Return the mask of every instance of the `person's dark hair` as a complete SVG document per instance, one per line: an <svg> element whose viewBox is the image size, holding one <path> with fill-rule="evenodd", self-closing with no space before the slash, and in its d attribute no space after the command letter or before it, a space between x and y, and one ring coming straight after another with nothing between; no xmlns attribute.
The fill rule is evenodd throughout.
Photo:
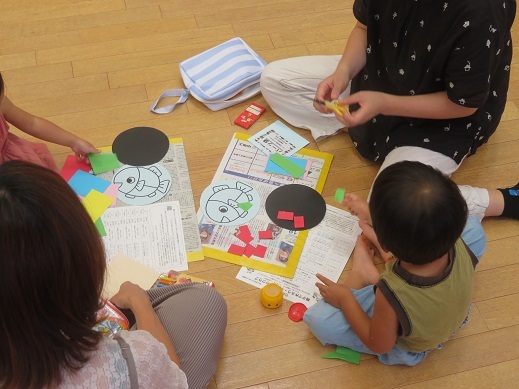
<svg viewBox="0 0 519 389"><path fill-rule="evenodd" d="M404 261L415 264L423 264L431 262L443 256L455 243L460 236L466 223L468 211L466 203L455 183L438 170L418 162L404 161L390 166L383 170L376 179L374 183L369 205L374 230L382 247L390 251L398 258Z"/></svg>
<svg viewBox="0 0 519 389"><path fill-rule="evenodd" d="M0 96L2 96L4 92L4 83L1 73L0 74Z"/></svg>
<svg viewBox="0 0 519 389"><path fill-rule="evenodd" d="M23 161L11 161L0 165L0 310L0 388L38 388L56 385L61 381L61 369L79 369L88 361L90 351L95 350L102 336L91 328L96 324L96 313L100 306L99 298L102 291L106 266L104 249L97 230L77 196L65 181L53 171Z"/></svg>

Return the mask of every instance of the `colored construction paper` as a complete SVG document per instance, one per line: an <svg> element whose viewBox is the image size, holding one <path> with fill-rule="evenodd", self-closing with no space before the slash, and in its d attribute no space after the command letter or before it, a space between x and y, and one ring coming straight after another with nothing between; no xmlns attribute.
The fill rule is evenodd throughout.
<svg viewBox="0 0 519 389"><path fill-rule="evenodd" d="M67 156L64 164L61 170L60 175L68 182L73 175L79 170L86 172L90 172L91 166L84 160L79 160L74 156Z"/></svg>
<svg viewBox="0 0 519 389"><path fill-rule="evenodd" d="M272 156L276 154L271 154L268 159L265 167L265 171L269 173L285 175L289 175L291 174L278 165L271 160ZM312 160L308 160L300 158L292 157L284 157L297 165L301 168L305 169L305 173L307 173L308 163L311 167Z"/></svg>
<svg viewBox="0 0 519 389"><path fill-rule="evenodd" d="M300 167L298 164L293 162L288 158L276 153L270 157L270 161L282 168L285 171L295 178L299 178L305 174L306 170L306 162L304 167Z"/></svg>
<svg viewBox="0 0 519 389"><path fill-rule="evenodd" d="M240 232L236 237L246 244L248 244L254 239L251 235L244 232Z"/></svg>
<svg viewBox="0 0 519 389"><path fill-rule="evenodd" d="M104 194L113 198L113 202L112 202L111 206L115 206L118 195L119 187L121 185L117 184L112 184L105 190Z"/></svg>
<svg viewBox="0 0 519 389"><path fill-rule="evenodd" d="M98 220L101 216L111 204L113 202L113 198L95 190L91 190L84 198L82 202L94 222Z"/></svg>
<svg viewBox="0 0 519 389"><path fill-rule="evenodd" d="M291 230L303 230L310 229L318 225L323 219L326 213L326 204L323 197L315 190L305 185L297 184L289 184L278 187L269 194L265 202L265 209L268 216L273 223L280 227ZM293 217L282 217L287 213L291 213L298 216L304 216L304 227L300 228L294 227Z"/></svg>
<svg viewBox="0 0 519 389"><path fill-rule="evenodd" d="M85 172L79 169L71 178L68 182L74 191L79 195L85 197L93 189L99 192L103 193L111 184L111 182L103 179L91 174Z"/></svg>
<svg viewBox="0 0 519 389"><path fill-rule="evenodd" d="M245 211L247 211L254 206L253 205L251 202L245 202L243 203L238 203L238 207Z"/></svg>
<svg viewBox="0 0 519 389"><path fill-rule="evenodd" d="M101 237L103 237L107 235L104 225L101 218L98 218L94 223Z"/></svg>
<svg viewBox="0 0 519 389"><path fill-rule="evenodd" d="M304 216L294 216L294 227L297 228L304 228L305 226L304 220Z"/></svg>
<svg viewBox="0 0 519 389"><path fill-rule="evenodd" d="M251 233L250 228L246 225L242 225L244 226L240 226L239 229L240 233L245 235L249 235L250 237Z"/></svg>
<svg viewBox="0 0 519 389"><path fill-rule="evenodd" d="M277 219L282 220L293 220L294 217L294 213L292 212L283 211L279 210L277 215Z"/></svg>
<svg viewBox="0 0 519 389"><path fill-rule="evenodd" d="M335 191L335 196L334 198L336 202L340 203L344 200L345 194L345 189L341 188L337 188L336 193Z"/></svg>
<svg viewBox="0 0 519 389"><path fill-rule="evenodd" d="M255 254L256 249L257 248L249 244L246 245L243 255L244 255L250 258L251 256Z"/></svg>
<svg viewBox="0 0 519 389"><path fill-rule="evenodd" d="M262 245L259 245L255 248L254 255L260 258L264 258L267 250L267 247Z"/></svg>
<svg viewBox="0 0 519 389"><path fill-rule="evenodd" d="M245 248L245 246L240 246L232 243L228 250L229 253L234 254L240 256L242 256L244 252Z"/></svg>
<svg viewBox="0 0 519 389"><path fill-rule="evenodd" d="M134 127L123 132L116 137L112 145L112 151L116 154L118 159L121 163L133 166L148 166L160 162L169 150L169 139L165 134L157 129L150 127Z"/></svg>
<svg viewBox="0 0 519 389"><path fill-rule="evenodd" d="M273 234L272 230L268 230L264 231L259 231L259 239L273 239Z"/></svg>
<svg viewBox="0 0 519 389"><path fill-rule="evenodd" d="M328 354L322 355L322 358L329 359L339 359L356 364L360 364L361 355L362 354L358 352L345 347L340 346L336 346L336 351Z"/></svg>
<svg viewBox="0 0 519 389"><path fill-rule="evenodd" d="M119 168L120 164L118 160L116 155L112 153L89 153L88 156L93 172L97 175L106 172L115 170Z"/></svg>

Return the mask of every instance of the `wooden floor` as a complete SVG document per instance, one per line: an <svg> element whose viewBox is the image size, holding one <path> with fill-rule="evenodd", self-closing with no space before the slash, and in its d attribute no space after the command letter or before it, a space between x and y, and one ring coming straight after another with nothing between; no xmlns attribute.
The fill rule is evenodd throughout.
<svg viewBox="0 0 519 389"><path fill-rule="evenodd" d="M22 108L49 119L98 146L110 145L117 134L131 127L144 125L158 128L168 135L183 137L196 201L209 183L233 133L240 130L231 123L247 104L243 104L213 113L192 98L168 115L158 116L149 112L149 106L164 89L182 87L178 66L180 61L235 36L241 36L268 62L287 57L312 54L340 54L354 22L351 10L353 0L267 0L256 2L240 0L0 0L0 67L6 83L8 96ZM374 357L364 356L359 366L320 357L331 348L322 348L303 323L293 323L287 318L288 301L278 310L266 310L259 304L259 290L234 279L239 267L209 258L190 265L190 272L214 281L229 304L228 326L219 369L209 388L247 388L266 389L297 388L409 388L442 387L516 388L519 377L519 222L502 219L484 221L488 237L488 249L476 273L474 301L470 323L439 351L433 351L423 363L414 368L383 366ZM487 145L466 161L453 178L459 183L493 188L517 183L519 175L519 79L515 56L508 104L499 129ZM339 186L366 195L378 167L359 157L346 133L316 144L306 131L296 130L310 141L309 147L334 154L332 167L322 195L333 205L333 191ZM253 134L278 118L269 110L249 132ZM49 145L60 167L69 152L65 147ZM519 40L517 26L514 32L516 50ZM253 102L265 103L259 95Z"/></svg>

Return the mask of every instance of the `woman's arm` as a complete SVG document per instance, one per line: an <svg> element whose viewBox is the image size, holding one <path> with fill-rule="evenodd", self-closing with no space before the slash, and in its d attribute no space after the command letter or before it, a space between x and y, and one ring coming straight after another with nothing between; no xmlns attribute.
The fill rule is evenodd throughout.
<svg viewBox="0 0 519 389"><path fill-rule="evenodd" d="M364 66L366 62L367 28L362 23L357 22L349 37L342 56L334 73L322 81L318 87L315 98L318 100L333 100L338 99L340 94L346 89L351 79L356 76ZM331 112L327 108L319 104L314 103L314 107L319 111L325 113Z"/></svg>
<svg viewBox="0 0 519 389"><path fill-rule="evenodd" d="M363 310L348 287L336 283L321 275L316 275L323 283L316 284L325 300L333 306L341 310L352 328L364 345L374 352L380 354L384 354L388 352L392 349L396 342L399 323L396 314L383 295L379 290L376 291L373 315L371 319Z"/></svg>
<svg viewBox="0 0 519 389"><path fill-rule="evenodd" d="M119 308L131 309L135 316L138 329L147 331L166 347L170 359L181 368L181 364L173 344L154 309L146 292L137 285L127 281L122 284L118 293L110 299Z"/></svg>
<svg viewBox="0 0 519 389"><path fill-rule="evenodd" d="M0 110L7 121L22 131L36 138L61 145L70 147L77 157L84 159L88 153L99 153L99 151L90 143L82 139L51 122L43 118L35 116L19 108L11 102L8 98L4 96L0 106Z"/></svg>
<svg viewBox="0 0 519 389"><path fill-rule="evenodd" d="M388 116L395 116L430 119L446 119L466 117L472 115L478 108L470 108L459 105L451 101L448 97L445 91L428 94L411 96L402 96L392 95L380 92L366 91L361 91L342 99L340 102L346 105L358 104L360 108L349 115L337 116L339 120L349 127L353 127L365 123L380 114Z"/></svg>

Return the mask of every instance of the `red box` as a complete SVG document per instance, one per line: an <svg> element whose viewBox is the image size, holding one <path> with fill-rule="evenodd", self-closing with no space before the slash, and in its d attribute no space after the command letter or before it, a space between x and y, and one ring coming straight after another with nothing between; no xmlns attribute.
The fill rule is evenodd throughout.
<svg viewBox="0 0 519 389"><path fill-rule="evenodd" d="M255 103L251 103L234 121L235 124L244 128L249 129L260 116L265 112L266 108L259 105Z"/></svg>

